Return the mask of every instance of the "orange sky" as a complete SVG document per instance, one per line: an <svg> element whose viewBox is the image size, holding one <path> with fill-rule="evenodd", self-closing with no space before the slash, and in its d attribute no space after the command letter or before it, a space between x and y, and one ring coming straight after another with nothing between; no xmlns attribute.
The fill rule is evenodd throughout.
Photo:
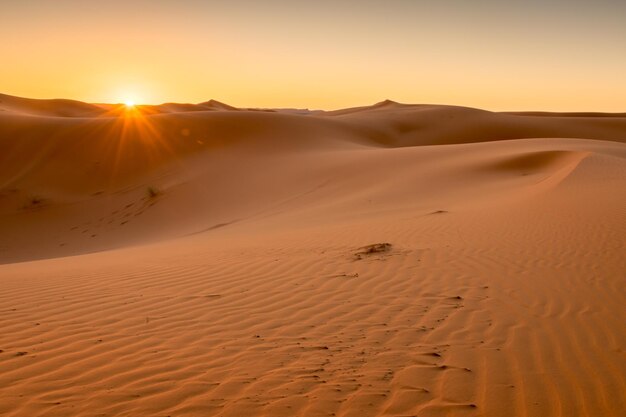
<svg viewBox="0 0 626 417"><path fill-rule="evenodd" d="M257 1L163 0L141 1L42 1L24 0L0 3L0 92L34 98L70 98L92 102L119 102L130 99L143 103L178 102L201 102L212 98L239 106L335 108L372 103L388 98L401 102L457 104L499 110L524 109L626 111L626 1L546 1L505 2L490 0L309 1L305 2L276 0Z"/></svg>

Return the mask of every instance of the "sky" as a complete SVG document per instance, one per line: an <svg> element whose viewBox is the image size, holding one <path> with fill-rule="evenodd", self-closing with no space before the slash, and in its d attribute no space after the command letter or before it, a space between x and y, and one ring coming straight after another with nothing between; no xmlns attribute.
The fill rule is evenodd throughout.
<svg viewBox="0 0 626 417"><path fill-rule="evenodd" d="M456 104L493 110L626 111L626 0L542 0L509 1L483 0L288 0L135 0L0 0L0 93L35 98L68 98L91 102L117 103L131 100L139 103L186 102L195 103L213 99L244 107L287 107L331 109L370 104L387 99L408 103Z"/></svg>

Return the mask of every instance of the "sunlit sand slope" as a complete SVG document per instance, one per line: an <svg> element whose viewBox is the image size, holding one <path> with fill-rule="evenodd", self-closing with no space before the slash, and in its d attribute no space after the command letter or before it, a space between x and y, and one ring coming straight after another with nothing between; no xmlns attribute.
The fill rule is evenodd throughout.
<svg viewBox="0 0 626 417"><path fill-rule="evenodd" d="M12 109L0 112L0 320L0 416L30 416L622 416L626 411L626 331L626 255L626 121L623 117L501 114L457 107L401 105L387 101L374 106L323 113L235 111L220 103L206 111L110 111L97 117L39 116Z"/></svg>

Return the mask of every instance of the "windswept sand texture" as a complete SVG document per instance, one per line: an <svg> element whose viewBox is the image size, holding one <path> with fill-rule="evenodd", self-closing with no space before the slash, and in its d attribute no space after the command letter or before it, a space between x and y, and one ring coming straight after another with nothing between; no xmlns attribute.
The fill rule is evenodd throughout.
<svg viewBox="0 0 626 417"><path fill-rule="evenodd" d="M0 95L0 416L65 416L626 416L626 143L626 116L591 114L494 113L468 108L382 102L374 106L330 112L242 110L214 101L193 105L168 104L135 110L63 100L32 100Z"/></svg>

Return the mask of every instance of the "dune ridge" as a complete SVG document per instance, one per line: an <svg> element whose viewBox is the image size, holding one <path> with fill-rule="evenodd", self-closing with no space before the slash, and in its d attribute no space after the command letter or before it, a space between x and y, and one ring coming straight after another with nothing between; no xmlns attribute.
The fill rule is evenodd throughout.
<svg viewBox="0 0 626 417"><path fill-rule="evenodd" d="M622 416L626 410L625 310L626 266L626 118L620 115L499 113L454 106L411 105L385 101L372 106L329 112L236 109L215 101L191 105L170 104L129 110L96 106L103 111L85 117L88 107L65 101L39 102L12 100L0 113L0 290L0 415L13 416L417 416Z"/></svg>
<svg viewBox="0 0 626 417"><path fill-rule="evenodd" d="M23 114L35 116L68 117L92 117L100 115L104 113L104 109L98 105L86 103L74 100L62 99L34 99L18 97L0 93L0 112Z"/></svg>

